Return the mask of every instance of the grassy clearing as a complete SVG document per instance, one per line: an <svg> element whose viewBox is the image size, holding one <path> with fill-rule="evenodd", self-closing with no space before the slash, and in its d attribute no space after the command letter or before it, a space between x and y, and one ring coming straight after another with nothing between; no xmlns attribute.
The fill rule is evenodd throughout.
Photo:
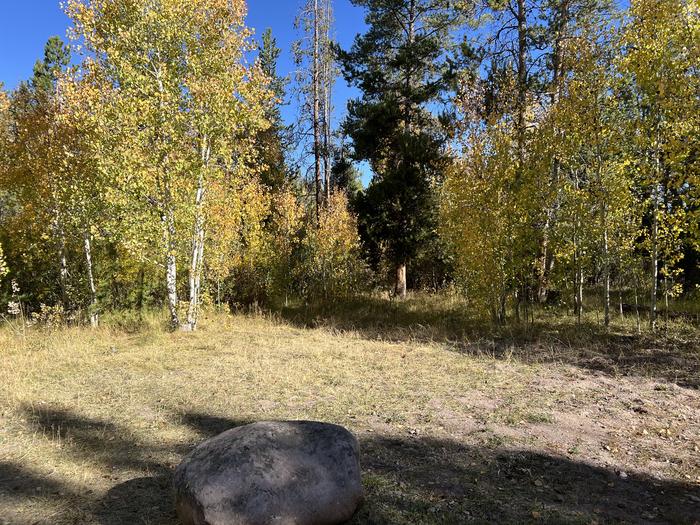
<svg viewBox="0 0 700 525"><path fill-rule="evenodd" d="M355 523L524 523L659 522L692 523L700 516L700 394L697 389L700 357L697 329L680 325L663 337L634 336L632 324L619 324L605 333L590 318L581 331L564 322L545 318L528 328L496 333L464 317L459 304L418 297L401 305L369 300L332 307L287 309L271 317L209 314L196 334L167 333L158 314L149 315L142 323L123 317L108 319L107 326L96 331L78 328L20 333L7 328L0 330L0 523L174 524L169 474L192 445L232 426L262 419L319 419L345 425L360 437L368 501L355 519Z"/></svg>

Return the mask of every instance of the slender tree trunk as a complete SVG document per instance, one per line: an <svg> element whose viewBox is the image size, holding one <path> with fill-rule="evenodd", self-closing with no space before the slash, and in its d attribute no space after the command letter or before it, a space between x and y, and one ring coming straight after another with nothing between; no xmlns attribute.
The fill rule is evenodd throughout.
<svg viewBox="0 0 700 525"><path fill-rule="evenodd" d="M54 210L54 229L56 232L58 240L58 248L57 252L58 258L59 278L61 297L61 304L64 312L67 312L69 307L68 300L68 279L69 275L66 251L66 238L63 223L57 206Z"/></svg>
<svg viewBox="0 0 700 525"><path fill-rule="evenodd" d="M635 277L635 287L634 291L635 305L635 310L637 329L637 333L641 335L641 323L639 309L638 294L638 290L639 286L638 277Z"/></svg>
<svg viewBox="0 0 700 525"><path fill-rule="evenodd" d="M574 296L573 295L574 302L574 315L578 317L579 309L578 297L577 288L579 279L578 278L579 273L578 250L576 237L574 234L573 264L574 264L573 288Z"/></svg>
<svg viewBox="0 0 700 525"><path fill-rule="evenodd" d="M322 195L321 168L321 134L320 111L320 74L319 67L320 63L319 48L320 33L319 22L319 9L318 0L314 0L313 17L313 42L312 65L312 99L313 139L315 196L316 200L315 204L317 224L320 220L320 210Z"/></svg>
<svg viewBox="0 0 700 525"><path fill-rule="evenodd" d="M325 124L326 128L324 131L323 145L324 153L323 161L324 185L324 200L327 205L330 201L331 189L331 170L329 154L330 148L330 144L328 124Z"/></svg>
<svg viewBox="0 0 700 525"><path fill-rule="evenodd" d="M580 314L579 316L580 308L578 295L579 269L576 261L575 264L575 268L573 282L573 288L574 296L573 294L574 304L574 314L577 318L577 324L580 324Z"/></svg>
<svg viewBox="0 0 700 525"><path fill-rule="evenodd" d="M507 293L503 287L501 287L501 291L495 295L494 300L491 307L490 306L491 311L492 319L495 325L504 326L506 323L506 311Z"/></svg>
<svg viewBox="0 0 700 525"><path fill-rule="evenodd" d="M85 230L84 235L84 250L89 288L90 292L90 302L89 315L91 326L95 328L99 326L99 313L97 309L97 296L93 268L91 249L91 242L89 233Z"/></svg>
<svg viewBox="0 0 700 525"><path fill-rule="evenodd" d="M163 229L163 239L165 251L166 271L166 281L167 299L170 318L170 325L171 329L175 330L180 327L180 322L178 312L177 277L176 252L175 237L175 225L174 212L171 207L171 203L168 201L162 213L161 218Z"/></svg>
<svg viewBox="0 0 700 525"><path fill-rule="evenodd" d="M323 60L324 80L323 78L324 92L324 155L325 199L326 203L330 202L331 189L331 165L332 125L332 89L334 80L333 77L333 57L331 49L331 30L333 17L331 4L331 0L326 0L324 8L324 21L325 27Z"/></svg>
<svg viewBox="0 0 700 525"><path fill-rule="evenodd" d="M624 320L623 298L624 282L623 263L621 254L619 254L618 259L618 290L619 308L619 312L621 320Z"/></svg>
<svg viewBox="0 0 700 525"><path fill-rule="evenodd" d="M525 317L525 324L527 325L529 321L530 313L530 306L531 285L528 283L526 283L523 288L524 309Z"/></svg>
<svg viewBox="0 0 700 525"><path fill-rule="evenodd" d="M60 273L61 295L62 303L64 311L67 311L69 307L68 300L68 269L66 253L66 244L64 232L61 230L60 239L59 257L60 261Z"/></svg>
<svg viewBox="0 0 700 525"><path fill-rule="evenodd" d="M578 275L577 292L578 314L578 324L580 325L582 320L583 306L583 294L584 280L583 269L579 266Z"/></svg>
<svg viewBox="0 0 700 525"><path fill-rule="evenodd" d="M583 309L583 268L576 235L574 236L574 263L575 267L574 288L574 295L575 313L577 317L577 325L581 324Z"/></svg>
<svg viewBox="0 0 700 525"><path fill-rule="evenodd" d="M669 313L669 292L668 279L665 274L663 278L664 284L664 300L665 310L664 314L665 326L665 330L668 331Z"/></svg>
<svg viewBox="0 0 700 525"><path fill-rule="evenodd" d="M323 160L324 166L324 186L325 194L324 196L326 204L330 202L331 190L331 163L330 159L331 145L331 126L330 122L331 116L331 111L329 107L325 108L323 143L324 156ZM329 105L330 90L328 87L325 96L325 103Z"/></svg>
<svg viewBox="0 0 700 525"><path fill-rule="evenodd" d="M575 228L573 234L573 259L575 271L574 280L574 296L575 314L577 317L577 325L581 324L582 311L583 307L582 300L582 289L583 274L581 257L578 236L581 225L580 215L578 215L575 222ZM579 189L579 182L578 173L575 173L574 186L577 193Z"/></svg>
<svg viewBox="0 0 700 525"><path fill-rule="evenodd" d="M653 193L652 197L653 203L652 231L651 270L651 289L650 318L650 330L655 331L656 327L658 284L658 242L660 195L661 165L659 130L657 124L656 135L656 143L654 149L654 170Z"/></svg>
<svg viewBox="0 0 700 525"><path fill-rule="evenodd" d="M525 147L525 116L527 100L527 11L525 0L517 0L517 14L518 46L517 79L517 136L518 158L518 177L522 176L522 171L524 167Z"/></svg>
<svg viewBox="0 0 700 525"><path fill-rule="evenodd" d="M180 326L180 320L178 312L177 276L176 233L175 214L172 194L169 181L167 176L158 182L162 200L160 204L161 221L163 230L163 247L165 252L166 274L166 288L168 307L170 318L170 329L177 330ZM156 77L159 93L164 94L164 87L161 76L161 69L156 70ZM159 103L162 118L164 110L164 101L162 97ZM161 167L163 167L167 154L161 154ZM160 140L164 141L165 137L160 136ZM158 135L161 136L160 129Z"/></svg>
<svg viewBox="0 0 700 525"><path fill-rule="evenodd" d="M397 266L396 272L396 276L395 295L401 299L405 299L407 294L407 271L406 264L402 263Z"/></svg>
<svg viewBox="0 0 700 525"><path fill-rule="evenodd" d="M138 310L140 315L141 315L143 309L144 301L145 274L145 270L143 264L142 264L139 270L138 277L138 288L136 304Z"/></svg>
<svg viewBox="0 0 700 525"><path fill-rule="evenodd" d="M624 320L623 298L622 285L622 283L620 283L620 287L618 291L619 299L619 306L620 320Z"/></svg>
<svg viewBox="0 0 700 525"><path fill-rule="evenodd" d="M403 104L403 123L404 133L408 135L412 129L412 109L410 95L412 90L413 82L411 68L409 63L404 71L404 84L405 90ZM396 271L396 280L395 295L401 299L405 299L407 294L407 274L406 261L398 265ZM416 11L416 5L415 0L410 0L408 7L407 19L406 36L407 43L410 48L415 38ZM405 157L402 161L404 168L408 168Z"/></svg>
<svg viewBox="0 0 700 525"><path fill-rule="evenodd" d="M569 17L569 0L564 0L558 4L555 14L555 34L552 57L552 83L550 97L550 104L553 109L560 99L562 85L561 79L564 65L564 41L568 33ZM554 223L556 202L547 209L546 219L543 230L541 249L541 258L539 266L538 303L546 302L548 292L550 267L549 240L553 223ZM561 165L560 157L556 153L552 159L551 178L550 182L555 191L559 186L559 176ZM556 125L553 132L557 140L560 135L560 129Z"/></svg>
<svg viewBox="0 0 700 525"><path fill-rule="evenodd" d="M189 279L190 299L187 317L187 322L182 328L187 331L195 331L197 327L198 316L200 303L201 283L201 278L203 267L205 232L204 201L205 195L205 172L208 168L210 155L210 145L208 139L205 135L202 140L201 151L202 166L200 170L195 198L195 221L193 235Z"/></svg>
<svg viewBox="0 0 700 525"><path fill-rule="evenodd" d="M500 295L499 302L499 315L498 313L499 321L501 326L506 326L507 316L506 308L507 296L504 289Z"/></svg>
<svg viewBox="0 0 700 525"><path fill-rule="evenodd" d="M658 271L658 186L655 182L654 186L653 205L652 230L651 271L650 313L650 317L649 321L651 330L655 331L656 327L657 305Z"/></svg>
<svg viewBox="0 0 700 525"><path fill-rule="evenodd" d="M544 226L541 244L541 252L539 264L538 284L537 293L537 301L541 304L546 303L548 292L548 281L549 239L551 223L552 221L551 215L548 211Z"/></svg>
<svg viewBox="0 0 700 525"><path fill-rule="evenodd" d="M606 220L607 219L603 218L604 223L603 230L603 270L604 292L603 296L604 302L604 323L606 327L609 326L610 320L610 271L609 258L608 234Z"/></svg>

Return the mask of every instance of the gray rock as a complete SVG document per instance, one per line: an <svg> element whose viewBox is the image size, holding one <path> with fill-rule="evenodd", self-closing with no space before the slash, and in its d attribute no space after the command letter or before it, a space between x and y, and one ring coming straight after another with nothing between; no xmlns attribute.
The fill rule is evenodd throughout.
<svg viewBox="0 0 700 525"><path fill-rule="evenodd" d="M231 429L202 443L189 454L176 469L174 477L177 513L184 525L327 525L343 523L351 518L363 499L363 489L361 485L358 442L350 432L340 426L317 422L291 421L287 422L260 422Z"/></svg>

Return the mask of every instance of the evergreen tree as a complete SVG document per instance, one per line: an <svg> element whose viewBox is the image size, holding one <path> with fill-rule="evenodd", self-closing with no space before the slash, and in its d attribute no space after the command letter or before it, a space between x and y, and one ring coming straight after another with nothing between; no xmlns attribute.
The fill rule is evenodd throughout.
<svg viewBox="0 0 700 525"><path fill-rule="evenodd" d="M342 151L335 156L334 162L332 168L332 183L333 187L346 192L351 202L362 190L361 174L357 168L347 156Z"/></svg>
<svg viewBox="0 0 700 525"><path fill-rule="evenodd" d="M449 0L353 0L353 4L366 9L367 33L357 36L350 51L338 51L345 78L362 91L362 97L349 103L345 131L352 140L355 159L369 161L374 173L372 181L357 205L361 230L365 242L376 255L386 257L396 270L396 295L406 297L406 267L425 241L434 234L436 217L432 187L433 182L440 177L446 162L445 146L448 136L443 120L434 110L453 86L457 69L452 53L455 48L452 31L461 22L460 11Z"/></svg>
<svg viewBox="0 0 700 525"><path fill-rule="evenodd" d="M37 60L34 66L31 86L36 94L50 95L55 92L59 76L66 70L71 60L69 47L57 36L53 36L48 39L44 49L44 56L43 60Z"/></svg>
<svg viewBox="0 0 700 525"><path fill-rule="evenodd" d="M257 146L264 169L261 174L262 182L271 189L275 190L280 188L284 183L287 177L287 168L285 154L289 144L289 130L282 120L280 107L285 101L287 80L279 76L277 72L277 64L281 51L269 27L262 35L262 41L259 51L259 63L262 70L269 79L269 86L275 97L270 100L265 112L266 117L270 124L268 128L258 133Z"/></svg>

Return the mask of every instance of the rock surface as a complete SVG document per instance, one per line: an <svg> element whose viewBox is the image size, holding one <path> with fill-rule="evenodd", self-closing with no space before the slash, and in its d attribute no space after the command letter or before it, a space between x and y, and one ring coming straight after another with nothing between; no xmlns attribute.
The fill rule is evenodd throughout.
<svg viewBox="0 0 700 525"><path fill-rule="evenodd" d="M343 523L351 518L363 499L359 461L359 446L355 437L343 427L326 423L302 421L260 422L234 428L204 442L194 449L176 469L174 477L177 513L184 525L327 525Z"/></svg>

